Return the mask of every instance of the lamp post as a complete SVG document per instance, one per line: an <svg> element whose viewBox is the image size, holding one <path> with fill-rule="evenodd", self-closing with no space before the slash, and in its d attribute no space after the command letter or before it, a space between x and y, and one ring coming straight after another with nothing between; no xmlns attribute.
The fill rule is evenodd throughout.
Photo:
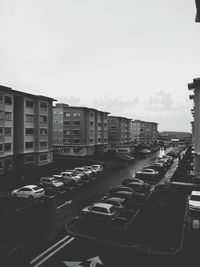
<svg viewBox="0 0 200 267"><path fill-rule="evenodd" d="M192 113L194 117L193 130L194 137L193 135L194 141L194 174L196 179L200 179L200 78L195 78L194 80L193 78L193 83L189 83L188 85L188 89L193 91L194 94L189 97L189 98L194 100L194 108L192 109Z"/></svg>

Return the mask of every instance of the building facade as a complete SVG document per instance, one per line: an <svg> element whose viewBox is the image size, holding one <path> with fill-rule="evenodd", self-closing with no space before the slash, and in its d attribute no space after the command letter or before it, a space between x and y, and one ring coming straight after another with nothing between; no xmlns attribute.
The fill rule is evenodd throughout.
<svg viewBox="0 0 200 267"><path fill-rule="evenodd" d="M1 173L3 173L8 169L6 168L13 169L13 167L22 168L29 165L38 166L47 164L53 161L53 150L52 119L52 106L53 99L48 97L35 95L17 91L7 87L0 86L0 159Z"/></svg>
<svg viewBox="0 0 200 267"><path fill-rule="evenodd" d="M101 154L108 151L108 112L100 111L92 108L71 106L61 103L57 103L53 110L53 142L54 150L56 154L60 154L76 156L80 156L93 155L99 153Z"/></svg>
<svg viewBox="0 0 200 267"><path fill-rule="evenodd" d="M135 120L130 123L132 123L131 132L131 138L133 142L148 145L155 144L153 143L157 142L158 134L158 123L154 122L148 122L139 120Z"/></svg>
<svg viewBox="0 0 200 267"><path fill-rule="evenodd" d="M131 119L125 118L126 117L112 116L108 116L108 136L109 148L112 149L119 145L124 144L130 143L131 141Z"/></svg>

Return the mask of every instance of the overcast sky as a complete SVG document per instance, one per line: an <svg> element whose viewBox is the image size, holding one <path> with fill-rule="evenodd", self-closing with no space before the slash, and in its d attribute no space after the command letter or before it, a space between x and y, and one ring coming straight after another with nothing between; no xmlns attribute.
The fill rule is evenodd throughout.
<svg viewBox="0 0 200 267"><path fill-rule="evenodd" d="M187 85L193 78L200 77L200 23L194 23L196 12L195 1L181 0L61 0L0 0L0 84L33 94L40 94L48 96L70 105L82 105L110 112L113 115L125 116L129 118L158 122L160 131L166 130L191 131L190 122L192 118L190 110L192 106Z"/></svg>

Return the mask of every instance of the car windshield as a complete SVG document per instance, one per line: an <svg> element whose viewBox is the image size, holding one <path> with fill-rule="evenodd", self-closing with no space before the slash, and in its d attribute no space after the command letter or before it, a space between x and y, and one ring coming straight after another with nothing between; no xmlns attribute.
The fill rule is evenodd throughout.
<svg viewBox="0 0 200 267"><path fill-rule="evenodd" d="M194 195L192 195L190 199L193 201L200 201L200 196Z"/></svg>
<svg viewBox="0 0 200 267"><path fill-rule="evenodd" d="M40 187L36 186L32 188L32 189L36 191L42 189Z"/></svg>
<svg viewBox="0 0 200 267"><path fill-rule="evenodd" d="M110 209L110 213L114 213L116 210L116 209L113 205Z"/></svg>
<svg viewBox="0 0 200 267"><path fill-rule="evenodd" d="M110 204L114 205L115 206L120 207L120 203L116 201L110 200L108 200L107 203Z"/></svg>

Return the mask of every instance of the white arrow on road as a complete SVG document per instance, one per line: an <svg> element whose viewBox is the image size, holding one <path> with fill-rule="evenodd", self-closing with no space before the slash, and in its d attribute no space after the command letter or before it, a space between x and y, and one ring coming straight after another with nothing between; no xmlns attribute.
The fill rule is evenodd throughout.
<svg viewBox="0 0 200 267"><path fill-rule="evenodd" d="M104 265L103 264L98 256L97 257L91 258L86 261L91 261L91 262L89 267L94 267L98 264Z"/></svg>
<svg viewBox="0 0 200 267"><path fill-rule="evenodd" d="M68 200L70 201L67 201L61 205L55 208L58 209L59 209L66 205L73 203L72 202L72 200Z"/></svg>
<svg viewBox="0 0 200 267"><path fill-rule="evenodd" d="M69 267L84 267L82 266L81 264L80 266L81 262L71 262L63 261L64 264Z"/></svg>

